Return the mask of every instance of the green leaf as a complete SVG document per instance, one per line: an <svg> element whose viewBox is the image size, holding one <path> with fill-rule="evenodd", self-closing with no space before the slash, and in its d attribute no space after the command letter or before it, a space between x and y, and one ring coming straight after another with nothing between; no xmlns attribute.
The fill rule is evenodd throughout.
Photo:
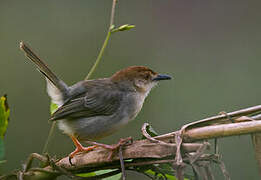
<svg viewBox="0 0 261 180"><path fill-rule="evenodd" d="M121 176L121 173L120 173L118 174L117 174L113 176L105 178L102 179L104 180L120 180ZM114 170L102 170L95 172L98 176L99 175L111 172L112 171L116 171Z"/></svg>
<svg viewBox="0 0 261 180"><path fill-rule="evenodd" d="M144 172L147 174L153 177L155 178L153 179L159 180L167 178L165 179L170 180L177 180L177 179L174 175L175 172L174 171L170 164L161 164L157 166L157 168L150 169ZM184 180L190 180L186 178L185 178Z"/></svg>
<svg viewBox="0 0 261 180"><path fill-rule="evenodd" d="M154 179L164 179L164 175L160 174L162 173L158 173L156 172L151 170L147 170L146 172L145 170L145 173L154 177ZM178 180L172 175L165 174L165 177L169 180Z"/></svg>
<svg viewBox="0 0 261 180"><path fill-rule="evenodd" d="M1 97L0 98L0 138L2 138L3 140L6 131L7 129L9 119L10 111L7 101L7 96L5 95Z"/></svg>
<svg viewBox="0 0 261 180"><path fill-rule="evenodd" d="M58 109L58 105L52 102L51 101L50 108L50 113L52 114Z"/></svg>
<svg viewBox="0 0 261 180"><path fill-rule="evenodd" d="M158 133L153 129L151 125L150 125L146 127L146 130L148 134L152 137L158 136Z"/></svg>
<svg viewBox="0 0 261 180"><path fill-rule="evenodd" d="M117 28L113 29L111 29L111 33L122 31L124 31L132 29L136 26L134 25L124 24L126 25L123 25Z"/></svg>
<svg viewBox="0 0 261 180"><path fill-rule="evenodd" d="M96 176L96 173L95 172L91 172L89 173L85 173L77 174L77 176L84 177L89 177Z"/></svg>
<svg viewBox="0 0 261 180"><path fill-rule="evenodd" d="M76 176L85 177L91 177L95 176L100 175L114 171L116 170L114 169L110 170L101 170L93 172L87 173L76 174L78 175ZM102 179L104 180L120 180L121 176L121 173L120 173L118 174L117 174L113 176L105 178Z"/></svg>
<svg viewBox="0 0 261 180"><path fill-rule="evenodd" d="M3 143L4 136L6 132L8 124L10 114L10 110L7 102L7 95L5 95L0 97L0 160L3 160L5 152L4 151L4 141Z"/></svg>
<svg viewBox="0 0 261 180"><path fill-rule="evenodd" d="M159 164L147 165L142 167L138 167L138 171L146 174L154 178L152 179L159 180L165 179L172 180L177 180L177 178L175 176L176 171L173 168L171 163L167 163L163 164ZM192 176L188 176L185 174L184 173L185 179L185 180L189 180L188 177L194 177Z"/></svg>

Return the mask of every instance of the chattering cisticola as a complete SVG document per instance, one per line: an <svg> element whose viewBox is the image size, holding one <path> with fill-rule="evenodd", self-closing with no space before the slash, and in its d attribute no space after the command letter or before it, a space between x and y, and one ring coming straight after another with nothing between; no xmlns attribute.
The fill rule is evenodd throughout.
<svg viewBox="0 0 261 180"><path fill-rule="evenodd" d="M97 144L95 146L85 147L82 146L79 141L93 141L112 134L114 131L127 124L130 120L134 119L141 109L145 99L151 90L159 81L171 79L171 76L159 74L148 68L143 66L131 66L117 72L110 77L91 80L83 80L71 86L69 86L56 76L38 56L34 54L30 48L21 41L20 47L26 54L26 55L37 67L40 72L46 77L47 83L47 91L53 103L57 104L59 108L52 114L50 120L58 122L58 127L66 134L71 137L76 147L75 151L70 154L70 160L76 153L80 152L89 151L97 146L112 149L109 145Z"/></svg>

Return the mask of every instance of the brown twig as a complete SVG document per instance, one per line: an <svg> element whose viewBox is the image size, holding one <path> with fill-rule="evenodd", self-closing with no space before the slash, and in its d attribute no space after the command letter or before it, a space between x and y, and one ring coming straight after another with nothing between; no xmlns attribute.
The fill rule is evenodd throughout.
<svg viewBox="0 0 261 180"><path fill-rule="evenodd" d="M23 164L23 172L27 172L31 167L32 163L34 159L38 159L40 161L44 163L48 163L48 158L42 155L35 153L31 153L33 154L30 154L25 164Z"/></svg>
<svg viewBox="0 0 261 180"><path fill-rule="evenodd" d="M123 151L122 148L122 146L120 146L119 149L119 156L121 169L122 175L122 180L126 180L126 174L124 162L124 159L122 151Z"/></svg>
<svg viewBox="0 0 261 180"><path fill-rule="evenodd" d="M156 139L152 137L147 133L146 129L149 125L148 123L144 123L141 129L143 136L147 138L149 141L160 144L161 145L163 145L171 147L176 146L176 144L171 143L167 143L163 141L159 140Z"/></svg>
<svg viewBox="0 0 261 180"><path fill-rule="evenodd" d="M114 24L115 10L115 5L116 7L117 0L113 0L111 12L110 20L109 31L110 31Z"/></svg>

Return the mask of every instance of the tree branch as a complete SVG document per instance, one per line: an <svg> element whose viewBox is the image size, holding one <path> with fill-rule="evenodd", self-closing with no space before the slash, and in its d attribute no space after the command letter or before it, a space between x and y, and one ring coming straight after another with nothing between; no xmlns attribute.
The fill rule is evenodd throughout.
<svg viewBox="0 0 261 180"><path fill-rule="evenodd" d="M249 134L261 132L261 120L261 115L249 116L261 112L261 106L253 106L255 107L248 108L233 112L211 117L185 125L180 129L184 131L181 137L183 141L181 148L183 154L197 154L189 160L193 162L201 158L203 152L206 148L202 146L210 147L210 143L189 143L192 142L207 139L241 135L244 134ZM151 138L144 131L145 124L142 129L148 139L135 141L130 145L124 147L122 151L124 159L141 159L136 163L125 161L125 168L133 166L141 166L156 163L176 162L175 158L177 147L175 140L176 134L181 130ZM120 169L119 158L117 154L111 160L108 160L109 150L98 147L94 150L90 152L76 155L72 160L73 166L71 166L67 157L55 162L55 166L59 167L72 174L91 172L104 169ZM29 169L27 166L28 171L23 172L24 179L33 179L35 180L47 178L55 178L63 173L58 171L50 165L42 169L36 168ZM233 122L229 119L229 118L233 118ZM183 160L187 158L183 156ZM37 158L40 159L46 159L42 158Z"/></svg>
<svg viewBox="0 0 261 180"><path fill-rule="evenodd" d="M188 130L183 134L184 142L189 142L207 139L217 138L231 136L236 136L246 134L251 134L257 132L261 132L261 121L253 121L249 122L244 122L229 124L216 125L203 127Z"/></svg>

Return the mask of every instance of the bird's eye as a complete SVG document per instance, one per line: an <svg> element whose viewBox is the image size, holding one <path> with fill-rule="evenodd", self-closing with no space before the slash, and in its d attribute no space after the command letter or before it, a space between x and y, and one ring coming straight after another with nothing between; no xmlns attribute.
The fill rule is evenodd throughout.
<svg viewBox="0 0 261 180"><path fill-rule="evenodd" d="M148 74L146 74L145 77L146 80L149 80L150 79L150 75Z"/></svg>

